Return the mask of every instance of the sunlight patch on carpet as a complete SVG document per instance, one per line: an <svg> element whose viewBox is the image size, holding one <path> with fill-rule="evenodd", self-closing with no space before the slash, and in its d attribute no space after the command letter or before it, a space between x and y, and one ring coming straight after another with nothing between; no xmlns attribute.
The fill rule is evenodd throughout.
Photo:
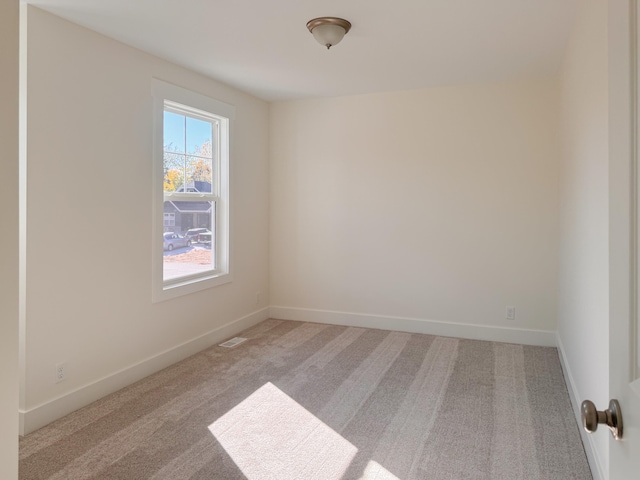
<svg viewBox="0 0 640 480"><path fill-rule="evenodd" d="M371 459L368 463L362 475L359 480L400 480L400 479L387 470L381 465Z"/></svg>
<svg viewBox="0 0 640 480"><path fill-rule="evenodd" d="M271 383L267 383L209 426L211 432L249 480L277 479L282 480L316 479L321 480L338 480L343 476L356 454L358 449ZM396 478L378 476L377 478Z"/></svg>

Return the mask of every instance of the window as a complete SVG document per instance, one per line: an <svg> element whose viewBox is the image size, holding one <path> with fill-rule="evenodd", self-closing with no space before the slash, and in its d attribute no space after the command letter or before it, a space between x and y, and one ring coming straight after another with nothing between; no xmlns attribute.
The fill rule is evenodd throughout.
<svg viewBox="0 0 640 480"><path fill-rule="evenodd" d="M175 213L164 213L164 219L163 226L166 227L174 227L175 225Z"/></svg>
<svg viewBox="0 0 640 480"><path fill-rule="evenodd" d="M159 81L154 81L154 203L153 220L154 228L153 249L153 300L159 301L231 281L229 251L229 163L230 123L234 114L234 107L188 90Z"/></svg>

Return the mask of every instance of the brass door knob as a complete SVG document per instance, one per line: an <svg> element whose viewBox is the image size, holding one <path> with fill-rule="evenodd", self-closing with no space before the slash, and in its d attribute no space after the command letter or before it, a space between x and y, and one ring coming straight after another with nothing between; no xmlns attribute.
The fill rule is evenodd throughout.
<svg viewBox="0 0 640 480"><path fill-rule="evenodd" d="M586 400L582 402L581 409L581 415L583 427L588 433L592 433L596 431L599 424L606 424L611 431L614 438L618 440L622 438L623 428L622 416L620 406L618 401L614 399L610 401L609 408L603 411L598 411L593 402Z"/></svg>

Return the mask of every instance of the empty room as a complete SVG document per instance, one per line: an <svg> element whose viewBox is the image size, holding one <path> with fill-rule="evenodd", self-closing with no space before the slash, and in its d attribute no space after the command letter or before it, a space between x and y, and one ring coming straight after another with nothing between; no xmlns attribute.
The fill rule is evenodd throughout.
<svg viewBox="0 0 640 480"><path fill-rule="evenodd" d="M3 155L0 327L0 478L5 479L378 479L632 479L640 469L640 330L637 319L638 277L637 5L635 0L444 1L249 1L9 0L0 6L1 55L0 90Z"/></svg>

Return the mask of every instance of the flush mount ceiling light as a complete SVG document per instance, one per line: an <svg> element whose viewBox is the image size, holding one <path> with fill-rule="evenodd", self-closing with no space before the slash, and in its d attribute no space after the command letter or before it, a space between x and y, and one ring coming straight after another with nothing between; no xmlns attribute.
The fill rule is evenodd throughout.
<svg viewBox="0 0 640 480"><path fill-rule="evenodd" d="M340 18L330 17L321 17L310 20L307 24L307 27L319 44L326 46L328 50L330 47L339 43L347 32L351 29L351 23L348 21Z"/></svg>

